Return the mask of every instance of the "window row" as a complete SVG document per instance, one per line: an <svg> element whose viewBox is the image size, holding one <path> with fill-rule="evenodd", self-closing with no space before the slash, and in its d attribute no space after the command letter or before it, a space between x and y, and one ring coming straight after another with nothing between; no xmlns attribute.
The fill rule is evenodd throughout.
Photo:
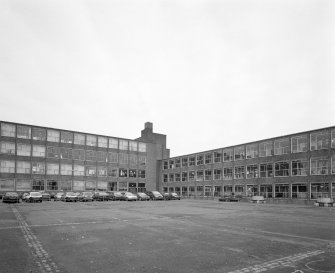
<svg viewBox="0 0 335 273"><path fill-rule="evenodd" d="M243 179L275 177L297 176L318 175L325 175L329 174L329 162L328 158L311 158L309 163L308 160L301 160L283 161L272 163L265 163L257 165L250 165L244 166L226 167L222 169L192 170L187 172L163 174L163 182L175 182L198 181L216 180ZM331 174L335 174L335 155L331 161Z"/></svg>
<svg viewBox="0 0 335 273"><path fill-rule="evenodd" d="M167 160L163 162L163 169L171 169L199 165L217 163L229 161L248 159L293 153L307 152L308 148L308 134L288 138L284 138L273 141L268 141L257 144L244 145L235 147L197 155L186 157ZM322 131L310 134L310 151L325 149L329 149L329 131ZM331 147L335 149L335 129L331 131Z"/></svg>
<svg viewBox="0 0 335 273"><path fill-rule="evenodd" d="M86 176L97 176L102 177L106 176L115 177L120 177L145 178L145 170L130 169L122 168L117 168L110 166L107 167L103 166L91 166L64 164L59 165L54 163L35 162L21 161L16 161L16 166L14 161L4 160L0 160L0 173L15 173L15 169L17 174L32 174L63 175Z"/></svg>
<svg viewBox="0 0 335 273"><path fill-rule="evenodd" d="M87 191L99 190L106 191L113 191L120 190L124 191L141 192L141 191L145 192L146 188L146 183L140 182L129 182L121 181L117 182L101 181L94 181L66 180L46 179L48 180L40 179L35 179L31 180L23 179L0 179L0 191L46 191Z"/></svg>
<svg viewBox="0 0 335 273"><path fill-rule="evenodd" d="M146 144L141 142L112 138L105 137L78 133L74 133L66 131L61 131L50 129L46 129L26 126L22 125L17 125L6 123L1 123L1 136L10 137L15 137L23 139L30 139L44 141L65 143L82 145L106 148L111 148L116 149L133 151L146 152Z"/></svg>
<svg viewBox="0 0 335 273"><path fill-rule="evenodd" d="M32 145L17 143L18 144L6 142L0 142L0 153L3 154L15 155L15 153L19 156L25 156L42 157L66 159L74 160L89 161L93 161L115 163L137 165L135 164L146 165L146 156L131 154L111 152L95 151L89 150L73 149L61 147L48 147L37 145Z"/></svg>

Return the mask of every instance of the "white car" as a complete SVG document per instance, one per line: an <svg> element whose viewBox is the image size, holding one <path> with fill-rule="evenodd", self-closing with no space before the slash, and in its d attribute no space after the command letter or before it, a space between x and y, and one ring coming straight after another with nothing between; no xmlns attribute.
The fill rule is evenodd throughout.
<svg viewBox="0 0 335 273"><path fill-rule="evenodd" d="M130 192L121 192L121 200L128 201L137 201L137 199L138 199L136 195Z"/></svg>
<svg viewBox="0 0 335 273"><path fill-rule="evenodd" d="M29 194L25 196L25 201L28 202L42 202L42 194L39 192L30 192Z"/></svg>

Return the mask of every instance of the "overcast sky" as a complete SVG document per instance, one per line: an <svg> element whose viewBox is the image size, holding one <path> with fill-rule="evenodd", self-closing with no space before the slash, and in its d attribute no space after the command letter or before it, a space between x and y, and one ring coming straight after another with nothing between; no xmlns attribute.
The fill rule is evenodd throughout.
<svg viewBox="0 0 335 273"><path fill-rule="evenodd" d="M76 0L30 1L0 0L0 120L44 126L133 139L139 137L146 121L153 122L155 132L167 135L168 146L173 156L192 153L335 125L335 21L335 0L201 0L150 1L132 0Z"/></svg>

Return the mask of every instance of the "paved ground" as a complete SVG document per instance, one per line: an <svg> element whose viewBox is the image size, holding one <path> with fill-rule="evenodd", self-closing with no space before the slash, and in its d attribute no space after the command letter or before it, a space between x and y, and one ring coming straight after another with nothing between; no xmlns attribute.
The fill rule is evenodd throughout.
<svg viewBox="0 0 335 273"><path fill-rule="evenodd" d="M249 272L288 273L323 273L335 272L335 208L323 208L310 206L238 203L226 203L210 200L182 200L178 201L67 203L51 201L40 204L0 204L0 272L12 273L65 272L71 273L110 272L119 272L220 273L245 273Z"/></svg>

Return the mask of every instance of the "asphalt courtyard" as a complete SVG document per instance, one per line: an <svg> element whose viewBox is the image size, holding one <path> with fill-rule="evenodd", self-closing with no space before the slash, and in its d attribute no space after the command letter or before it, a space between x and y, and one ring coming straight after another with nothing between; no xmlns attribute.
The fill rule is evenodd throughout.
<svg viewBox="0 0 335 273"><path fill-rule="evenodd" d="M335 208L295 205L236 203L226 203L215 200L201 200L188 199L177 201L119 202L66 203L62 202L55 202L8 204L0 203L0 272L6 273L65 272L71 273L106 272L131 272L222 273L245 273L249 272L288 273L335 272Z"/></svg>

